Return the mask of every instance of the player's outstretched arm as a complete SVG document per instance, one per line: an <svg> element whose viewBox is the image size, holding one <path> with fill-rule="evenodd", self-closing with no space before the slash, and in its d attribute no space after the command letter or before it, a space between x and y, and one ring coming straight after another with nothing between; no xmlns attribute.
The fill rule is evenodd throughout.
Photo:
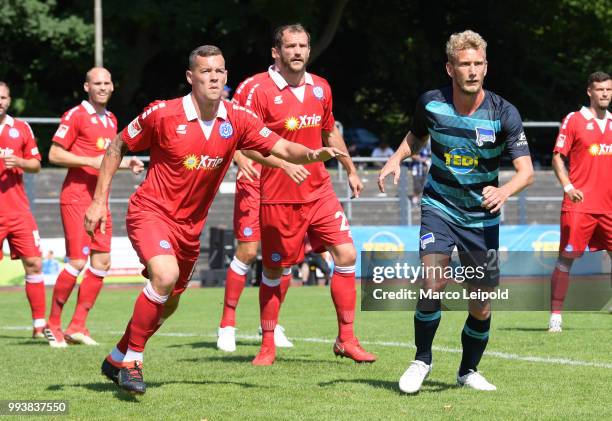
<svg viewBox="0 0 612 421"><path fill-rule="evenodd" d="M295 164L306 164L314 162L324 162L335 157L343 157L347 155L338 149L333 147L324 147L316 150L312 150L300 144L289 141L285 139L280 139L275 144L270 152L276 157Z"/></svg>
<svg viewBox="0 0 612 421"><path fill-rule="evenodd" d="M407 158L416 153L418 153L427 140L427 136L421 139L417 138L412 132L408 132L396 151L388 160L380 171L378 181L378 185L381 192L385 193L384 181L385 183L385 178L391 174L394 176L393 181L396 186L400 178L401 170L400 166L402 161Z"/></svg>
<svg viewBox="0 0 612 421"><path fill-rule="evenodd" d="M553 152L552 167L556 176L562 185L564 190L568 195L571 201L576 203L584 201L584 195L582 191L578 189L573 186L569 177L565 163L564 158L562 154L558 152Z"/></svg>
<svg viewBox="0 0 612 421"><path fill-rule="evenodd" d="M80 156L73 153L56 143L52 143L50 148L48 157L50 162L56 165L69 168L76 167L90 167L98 169L99 168L103 158L102 156L92 157Z"/></svg>
<svg viewBox="0 0 612 421"><path fill-rule="evenodd" d="M528 155L515 158L512 162L516 171L515 175L505 184L499 187L487 186L483 189L483 201L482 206L494 213L499 211L507 199L509 197L521 191L528 186L533 183L534 173L531 157Z"/></svg>
<svg viewBox="0 0 612 421"><path fill-rule="evenodd" d="M105 233L107 206L107 201L113 176L119 167L124 156L127 151L127 147L119 133L113 140L107 149L101 164L93 200L86 212L84 222L87 233L92 236L98 224L100 224L101 233Z"/></svg>
<svg viewBox="0 0 612 421"><path fill-rule="evenodd" d="M291 163L271 155L267 157L265 157L258 152L253 150L242 150L242 153L247 157L259 163L268 167L282 169L295 183L300 184L311 174L304 166Z"/></svg>
<svg viewBox="0 0 612 421"><path fill-rule="evenodd" d="M237 175L237 179L244 177L249 181L253 181L259 179L260 175L256 168L254 167L253 163L253 159L251 159L242 153L240 150L235 151L233 159L237 166L239 170Z"/></svg>
<svg viewBox="0 0 612 421"><path fill-rule="evenodd" d="M335 125L331 132L322 131L322 139L325 146L335 147L347 155L344 157L337 157L338 161L342 164L347 173L348 182L354 198L359 198L360 194L363 189L363 185L348 151L346 144L338 128Z"/></svg>
<svg viewBox="0 0 612 421"><path fill-rule="evenodd" d="M41 170L41 165L39 160L35 158L26 159L13 155L9 155L11 156L2 157L4 164L7 169L16 168L21 168L24 172L29 173L37 173Z"/></svg>

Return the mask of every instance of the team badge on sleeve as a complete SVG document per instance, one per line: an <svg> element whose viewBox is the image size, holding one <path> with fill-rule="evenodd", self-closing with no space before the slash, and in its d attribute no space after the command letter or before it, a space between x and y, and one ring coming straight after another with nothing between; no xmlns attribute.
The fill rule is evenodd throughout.
<svg viewBox="0 0 612 421"><path fill-rule="evenodd" d="M132 139L138 135L142 130L142 128L138 120L138 118L136 118L128 125L127 130L128 136Z"/></svg>
<svg viewBox="0 0 612 421"><path fill-rule="evenodd" d="M492 129L476 127L476 142L478 146L483 146L485 142L495 143L495 131Z"/></svg>
<svg viewBox="0 0 612 421"><path fill-rule="evenodd" d="M31 149L31 155L35 155L39 154L39 150L38 147L35 147Z"/></svg>
<svg viewBox="0 0 612 421"><path fill-rule="evenodd" d="M265 127L263 127L260 131L259 133L262 137L267 138L272 132L269 128Z"/></svg>
<svg viewBox="0 0 612 421"><path fill-rule="evenodd" d="M565 146L564 145L566 137L564 134L560 134L557 139L556 146L557 147L561 148Z"/></svg>
<svg viewBox="0 0 612 421"><path fill-rule="evenodd" d="M220 125L219 129L219 133L222 138L227 139L232 136L233 132L233 128L231 124L228 122L224 122Z"/></svg>
<svg viewBox="0 0 612 421"><path fill-rule="evenodd" d="M324 93L323 88L319 86L315 86L314 88L313 86L313 93L316 98L320 100L324 97Z"/></svg>
<svg viewBox="0 0 612 421"><path fill-rule="evenodd" d="M69 127L67 125L61 124L58 128L55 134L56 137L61 138L63 139L68 131L69 129Z"/></svg>

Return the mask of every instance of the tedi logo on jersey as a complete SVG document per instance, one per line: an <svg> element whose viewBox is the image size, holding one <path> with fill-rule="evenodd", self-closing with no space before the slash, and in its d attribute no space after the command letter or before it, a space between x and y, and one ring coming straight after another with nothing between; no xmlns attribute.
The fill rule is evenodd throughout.
<svg viewBox="0 0 612 421"><path fill-rule="evenodd" d="M589 148L589 153L593 156L612 155L612 144L592 144Z"/></svg>
<svg viewBox="0 0 612 421"><path fill-rule="evenodd" d="M223 157L213 157L201 155L199 157L194 154L191 154L184 158L183 163L184 168L191 170L214 170L218 168L222 165L223 161Z"/></svg>
<svg viewBox="0 0 612 421"><path fill-rule="evenodd" d="M306 128L319 127L322 119L321 115L313 114L311 115L303 115L296 117L290 117L286 120L284 125L285 129L290 131L294 131Z"/></svg>
<svg viewBox="0 0 612 421"><path fill-rule="evenodd" d="M459 174L466 174L472 171L478 164L478 158L473 152L466 148L455 148L449 152L444 154L445 158L445 163L448 168L454 173Z"/></svg>
<svg viewBox="0 0 612 421"><path fill-rule="evenodd" d="M476 130L476 142L478 146L483 146L485 142L495 143L495 130L491 129L476 127L475 132Z"/></svg>

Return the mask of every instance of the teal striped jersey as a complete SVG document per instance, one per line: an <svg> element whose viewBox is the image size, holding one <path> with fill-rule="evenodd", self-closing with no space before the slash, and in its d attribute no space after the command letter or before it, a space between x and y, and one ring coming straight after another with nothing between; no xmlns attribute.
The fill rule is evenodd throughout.
<svg viewBox="0 0 612 421"><path fill-rule="evenodd" d="M431 166L423 193L422 206L430 207L447 220L458 225L468 227L483 227L499 224L499 213L493 214L481 206L483 198L482 191L485 186L498 186L498 177L501 155L507 153L512 160L530 154L519 113L513 105L499 96L485 89L485 99L474 113L468 116L457 113L453 105L451 87L426 92L420 97L417 103L411 132L419 139L429 135L431 144Z"/></svg>

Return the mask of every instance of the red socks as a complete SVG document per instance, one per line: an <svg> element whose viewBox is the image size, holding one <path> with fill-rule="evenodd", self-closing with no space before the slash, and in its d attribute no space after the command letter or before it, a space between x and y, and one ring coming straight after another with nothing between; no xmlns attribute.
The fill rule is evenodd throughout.
<svg viewBox="0 0 612 421"><path fill-rule="evenodd" d="M558 263L553 272L551 279L551 312L560 313L563 307L563 303L569 287L569 267L563 266Z"/></svg>
<svg viewBox="0 0 612 421"><path fill-rule="evenodd" d="M149 282L138 297L135 304L133 314L126 330L126 335L129 335L128 346L131 350L138 352L143 352L147 341L159 328L159 321L163 311L164 304L167 300L168 296L162 296L155 292L151 284ZM123 338L116 347L122 352L124 347L123 343Z"/></svg>
<svg viewBox="0 0 612 421"><path fill-rule="evenodd" d="M34 275L26 275L25 280L25 287L26 293L31 309L32 319L36 320L40 319L44 320L46 315L46 305L45 292L44 279L42 274L36 274Z"/></svg>
<svg viewBox="0 0 612 421"><path fill-rule="evenodd" d="M79 287L78 298L76 308L71 322L67 330L69 333L81 331L85 327L86 321L89 311L93 306L103 285L103 280L107 272L90 267L85 273L84 277Z"/></svg>
<svg viewBox="0 0 612 421"><path fill-rule="evenodd" d="M274 348L274 330L276 326L280 309L281 297L280 279L272 280L266 278L264 273L259 290L260 314L260 321L263 333L262 346Z"/></svg>
<svg viewBox="0 0 612 421"><path fill-rule="evenodd" d="M220 325L221 329L228 326L235 326L235 318L236 308L245 285L247 276L245 271L244 274L237 273L232 266L234 262L233 262L229 269L228 267L225 287L224 304L223 313ZM235 257L234 260L238 260Z"/></svg>
<svg viewBox="0 0 612 421"><path fill-rule="evenodd" d="M331 293L333 302L336 309L339 330L338 337L342 343L354 338L353 326L356 301L355 276L355 265L343 267L335 266L331 282Z"/></svg>
<svg viewBox="0 0 612 421"><path fill-rule="evenodd" d="M77 269L73 268L70 264L66 264L62 272L59 274L54 287L50 313L48 323L53 326L61 326L61 313L64 305L67 301L75 285L79 272Z"/></svg>

